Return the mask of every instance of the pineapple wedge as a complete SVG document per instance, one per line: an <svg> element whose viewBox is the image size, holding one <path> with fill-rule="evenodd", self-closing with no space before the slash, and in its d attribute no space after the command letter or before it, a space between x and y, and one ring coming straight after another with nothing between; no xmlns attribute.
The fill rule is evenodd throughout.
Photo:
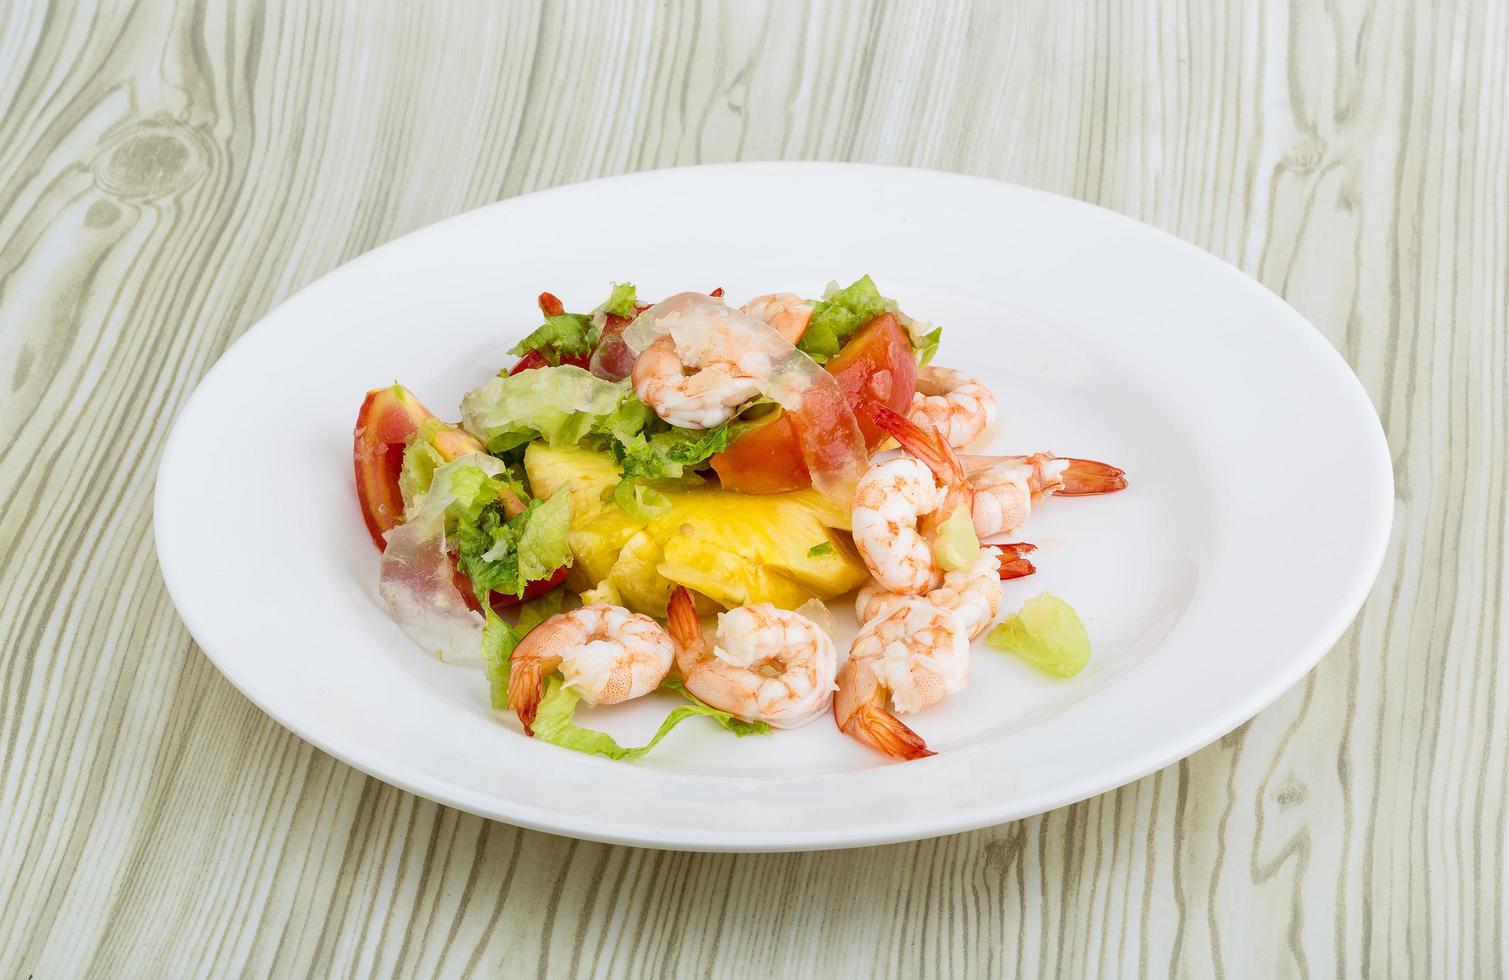
<svg viewBox="0 0 1509 980"><path fill-rule="evenodd" d="M556 450L535 442L526 451L524 464L534 495L545 498L564 485L571 489L573 509L570 542L576 561L567 584L580 593L608 581L631 609L663 618L671 592L680 584L727 607L765 601L791 610L811 598L831 599L857 588L869 576L846 539L850 519L814 490L754 495L706 487L666 493L672 509L650 522L634 518L613 503L609 494L618 481L618 470L610 455L583 449ZM809 551L826 542L833 546L813 557Z"/></svg>

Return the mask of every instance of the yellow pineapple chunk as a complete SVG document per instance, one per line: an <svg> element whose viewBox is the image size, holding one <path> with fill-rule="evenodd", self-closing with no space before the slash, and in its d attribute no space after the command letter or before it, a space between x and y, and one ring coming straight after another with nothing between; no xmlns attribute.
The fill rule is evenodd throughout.
<svg viewBox="0 0 1509 980"><path fill-rule="evenodd" d="M671 591L681 584L729 608L746 603L769 602L783 608L794 608L811 598L831 599L855 589L866 580L868 574L845 540L850 519L814 490L755 495L704 487L665 493L671 510L649 522L632 517L610 500L619 476L611 456L583 449L556 450L535 442L526 451L524 463L535 496L547 497L563 485L571 489L573 508L570 542L576 561L569 583L579 593L609 582L630 609L663 617ZM814 557L810 551L825 543L833 545Z"/></svg>

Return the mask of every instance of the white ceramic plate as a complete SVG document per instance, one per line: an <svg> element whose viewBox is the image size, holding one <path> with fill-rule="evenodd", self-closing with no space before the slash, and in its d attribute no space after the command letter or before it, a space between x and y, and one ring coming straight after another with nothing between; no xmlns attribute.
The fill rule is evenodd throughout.
<svg viewBox="0 0 1509 980"><path fill-rule="evenodd" d="M927 171L824 164L752 164L652 172L576 185L498 203L418 231L353 261L300 292L249 331L206 376L175 425L160 468L154 508L159 559L172 597L198 643L232 682L270 715L324 750L386 781L447 804L528 827L599 840L691 849L786 850L880 843L959 831L1033 814L1105 791L1179 759L1240 724L1297 681L1343 633L1380 567L1393 511L1390 457L1371 403L1341 358L1295 311L1245 275L1186 243L1109 211L1017 186ZM1006 585L1006 608L1047 589L1068 597L1086 622L1095 648L1090 667L1072 681L1052 680L977 641L969 688L911 720L938 756L892 765L821 721L798 731L736 741L702 719L686 723L640 764L621 764L533 742L490 710L481 672L427 658L387 618L376 593L377 557L357 511L349 456L354 415L365 390L400 379L437 412L455 417L461 395L510 361L504 350L539 322L533 297L547 288L578 309L597 304L612 281L635 281L645 297L723 285L734 300L781 288L816 295L830 278L847 282L867 272L911 314L946 326L939 361L983 376L1005 403L998 448L1103 458L1127 469L1132 488L1112 497L1050 500L1018 535L1039 544L1037 576ZM672 702L659 696L582 717L634 744L652 731Z"/></svg>

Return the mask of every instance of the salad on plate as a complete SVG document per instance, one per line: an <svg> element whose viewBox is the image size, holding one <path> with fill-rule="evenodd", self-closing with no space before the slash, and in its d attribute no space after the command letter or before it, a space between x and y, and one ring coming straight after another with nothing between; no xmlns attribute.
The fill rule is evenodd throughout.
<svg viewBox="0 0 1509 980"><path fill-rule="evenodd" d="M563 747L629 761L644 755L683 719L704 715L738 737L804 725L827 715L841 732L897 760L934 754L900 716L919 712L965 686L975 637L1061 678L1076 675L1089 658L1089 639L1072 606L1051 593L1029 598L998 624L1004 581L1033 575L1032 544L1008 539L1044 499L1115 492L1126 487L1124 472L1106 463L1047 454L985 455L974 452L996 432L997 398L982 382L961 371L932 364L943 330L908 316L866 276L817 300L776 292L733 307L717 289L643 301L632 284L618 284L591 313L571 313L549 292L538 297L543 322L509 351L518 361L464 396L458 424L441 421L400 384L367 393L353 434L356 489L363 519L380 555L379 591L393 619L414 642L447 662L483 667L495 709L517 718L525 734ZM631 748L575 720L579 706L617 704L666 688L683 699L647 744ZM827 603L852 600L860 630L842 650Z"/></svg>

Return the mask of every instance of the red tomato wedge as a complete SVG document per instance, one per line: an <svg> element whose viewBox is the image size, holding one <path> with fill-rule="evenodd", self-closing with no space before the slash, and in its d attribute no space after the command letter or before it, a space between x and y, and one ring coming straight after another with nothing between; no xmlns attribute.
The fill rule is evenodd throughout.
<svg viewBox="0 0 1509 980"><path fill-rule="evenodd" d="M403 522L403 503L398 481L406 442L432 414L406 387L396 385L369 391L360 408L354 432L353 460L357 492L363 517L372 539L379 549L384 548L383 533ZM447 460L469 453L486 452L481 443L460 428L445 426L436 430L434 446Z"/></svg>
<svg viewBox="0 0 1509 980"><path fill-rule="evenodd" d="M361 407L354 432L353 458L358 499L369 534L379 549L385 549L384 533L402 522L404 506L398 481L407 440L434 416L406 387L398 385L369 391ZM469 433L452 425L439 425L430 438L437 451L448 461L469 453L485 453L485 447ZM568 570L562 567L545 579L529 583L523 597L493 595L492 604L496 607L509 607L536 597L563 582ZM458 573L457 586L470 606L478 607L467 580ZM510 498L520 511L524 504ZM511 514L516 508L505 505Z"/></svg>
<svg viewBox="0 0 1509 980"><path fill-rule="evenodd" d="M916 361L908 333L892 314L886 313L862 327L825 367L836 379L855 416L868 448L872 449L886 437L862 407L863 402L876 402L903 414L909 409L916 387ZM789 415L782 415L772 422L743 435L725 451L712 457L711 464L725 488L750 493L788 492L811 485L811 478L800 448L796 426Z"/></svg>
<svg viewBox="0 0 1509 980"><path fill-rule="evenodd" d="M543 367L553 366L538 350L533 350L520 359L509 371L510 376L515 375L523 371ZM586 369L590 362L590 358L586 356L579 356L569 355L561 358L559 364L564 365L572 365Z"/></svg>

